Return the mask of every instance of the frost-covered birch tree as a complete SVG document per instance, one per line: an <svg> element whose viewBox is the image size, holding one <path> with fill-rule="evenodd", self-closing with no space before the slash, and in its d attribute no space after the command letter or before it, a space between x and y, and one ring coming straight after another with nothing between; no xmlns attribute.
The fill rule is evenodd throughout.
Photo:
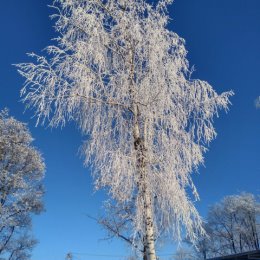
<svg viewBox="0 0 260 260"><path fill-rule="evenodd" d="M35 61L31 63L23 63L18 65L19 72L26 80L21 93L28 107L33 107L39 123L49 122L50 126L64 125L68 121L73 120L78 124L86 140L82 148L87 165L92 165L96 188L106 188L112 199L123 205L134 199L135 205L133 220L133 234L141 233L144 237L148 260L155 260L155 235L162 230L179 240L184 226L191 240L196 240L197 231L203 232L199 215L194 206L188 190L191 189L196 200L198 195L191 178L191 173L197 170L203 159L203 155L209 143L216 135L213 125L213 116L218 114L218 109L228 109L230 91L218 95L207 82L190 78L190 71L183 39L166 27L168 22L167 7L173 0L161 0L153 5L143 0L54 0L55 13L52 17L56 19L55 28L58 34L55 45L47 46L45 56L29 54Z"/></svg>
<svg viewBox="0 0 260 260"><path fill-rule="evenodd" d="M36 242L32 237L30 233L31 221L31 214L38 214L43 210L42 195L43 195L42 180L44 172L44 164L41 155L37 149L32 146L32 138L25 124L24 124L9 116L6 110L0 112L0 259L9 260L26 260L30 258L30 253Z"/></svg>

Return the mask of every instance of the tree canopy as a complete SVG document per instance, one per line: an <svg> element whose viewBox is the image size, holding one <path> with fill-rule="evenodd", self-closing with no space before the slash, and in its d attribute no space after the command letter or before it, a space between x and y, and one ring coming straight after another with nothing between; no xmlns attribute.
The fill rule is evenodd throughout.
<svg viewBox="0 0 260 260"><path fill-rule="evenodd" d="M225 196L221 201L215 204L210 208L206 219L205 226L207 233L207 237L200 237L196 244L198 251L198 258L203 259L233 254L243 253L249 251L259 250L259 245L260 231L259 227L260 221L260 205L259 198L249 193L240 193L242 194Z"/></svg>
<svg viewBox="0 0 260 260"><path fill-rule="evenodd" d="M0 111L0 259L17 260L25 260L29 259L31 250L37 241L30 235L31 214L39 214L43 209L43 204L42 199L43 193L42 178L43 180L45 166L41 154L32 144L33 139L26 125L9 116L7 110Z"/></svg>
<svg viewBox="0 0 260 260"><path fill-rule="evenodd" d="M64 125L66 121L73 120L78 124L86 140L82 148L86 164L92 165L96 188L105 187L112 198L123 205L134 199L135 210L133 214L133 233L143 234L148 248L153 246L155 234L163 230L170 233L173 238L180 239L184 225L192 241L196 239L196 231L203 232L200 217L185 189L191 188L196 200L198 196L190 175L203 161L203 156L208 144L216 135L213 125L213 117L218 114L218 109L228 109L230 91L218 95L207 82L191 78L183 39L167 28L168 19L167 6L172 0L162 0L153 5L143 0L121 1L109 0L54 0L54 8L58 11L52 17L56 19L55 28L58 34L56 44L46 48L47 56L29 55L37 60L33 63L23 63L18 65L19 72L26 79L22 93L24 100L29 107L33 107L39 123L48 121L51 126Z"/></svg>

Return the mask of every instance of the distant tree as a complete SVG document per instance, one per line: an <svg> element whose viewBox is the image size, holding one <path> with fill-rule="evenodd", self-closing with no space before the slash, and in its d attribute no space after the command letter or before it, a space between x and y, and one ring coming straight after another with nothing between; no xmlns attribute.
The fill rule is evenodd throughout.
<svg viewBox="0 0 260 260"><path fill-rule="evenodd" d="M73 260L73 254L70 252L66 254L66 256L65 260Z"/></svg>
<svg viewBox="0 0 260 260"><path fill-rule="evenodd" d="M193 250L192 252L191 248L183 247L181 247L177 249L176 252L172 258L174 260L193 260L195 259L193 254Z"/></svg>
<svg viewBox="0 0 260 260"><path fill-rule="evenodd" d="M7 110L0 111L0 259L11 260L26 260L30 258L30 252L37 241L30 235L31 213L38 214L43 210L42 197L43 193L42 182L44 171L44 165L43 160L39 152L32 145L33 140L29 131L26 125L8 116Z"/></svg>
<svg viewBox="0 0 260 260"><path fill-rule="evenodd" d="M216 204L210 208L205 226L208 237L201 237L196 244L199 251L198 255L203 256L204 260L206 258L230 254L234 254L252 250L258 250L259 246L260 230L259 231L260 219L260 203L255 197L255 196L249 193L242 193L239 195L226 196L221 202Z"/></svg>
<svg viewBox="0 0 260 260"><path fill-rule="evenodd" d="M56 45L47 47L48 58L31 53L31 57L36 59L35 63L18 64L19 73L26 79L22 94L28 107L34 107L38 122L49 120L51 126L64 125L66 121L73 120L77 122L82 132L87 138L82 150L85 155L85 162L92 165L96 188L106 187L111 197L121 205L135 198L132 229L134 234L143 234L148 260L156 260L154 239L162 229L173 238L180 240L184 226L192 241L196 240L195 230L202 232L200 217L186 191L190 187L197 200L198 196L190 175L203 161L203 157L207 145L216 135L213 125L213 118L221 108L227 109L232 91L218 95L206 81L190 79L190 72L183 39L166 28L168 23L167 6L172 0L161 0L152 5L143 0L90 0L57 0L54 7L57 11L55 29L59 34Z"/></svg>
<svg viewBox="0 0 260 260"><path fill-rule="evenodd" d="M255 107L258 109L260 109L260 96L256 98L255 101Z"/></svg>

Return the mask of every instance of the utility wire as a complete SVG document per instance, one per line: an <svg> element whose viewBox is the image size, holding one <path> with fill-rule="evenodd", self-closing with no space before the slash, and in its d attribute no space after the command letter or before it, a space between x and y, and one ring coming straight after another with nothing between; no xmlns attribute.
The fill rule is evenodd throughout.
<svg viewBox="0 0 260 260"><path fill-rule="evenodd" d="M76 255L77 257L77 255L82 256L80 255L84 256L99 257L104 257L115 258L120 258L129 256L127 255L118 255L102 254L96 254L84 253L80 253L72 252L72 255Z"/></svg>
<svg viewBox="0 0 260 260"><path fill-rule="evenodd" d="M129 255L120 255L104 254L99 254L83 253L75 252L71 252L71 254L77 256L77 255L80 256L84 256L99 257L105 257L114 258L129 257ZM159 258L161 256L173 256L177 254L173 253L168 253L166 254L158 254Z"/></svg>

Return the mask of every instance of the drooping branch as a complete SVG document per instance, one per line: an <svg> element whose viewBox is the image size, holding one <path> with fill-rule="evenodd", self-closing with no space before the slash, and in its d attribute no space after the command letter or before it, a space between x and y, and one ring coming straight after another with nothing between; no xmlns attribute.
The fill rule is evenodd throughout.
<svg viewBox="0 0 260 260"><path fill-rule="evenodd" d="M96 188L106 188L110 196L120 205L128 204L130 198L135 198L133 216L133 234L142 234L143 242L133 236L134 242L145 243L148 260L153 249L158 230L163 230L174 239L181 240L184 227L191 241L196 241L198 234L204 234L201 218L187 193L189 189L193 192L194 198L198 200L198 195L190 175L203 163L207 145L217 136L213 124L213 119L218 113L219 109L227 110L230 103L229 98L234 92L228 92L218 95L210 85L204 81L191 79L184 40L167 28L168 17L164 10L171 0L161 0L158 5L152 5L142 0L127 1L127 6L114 0L106 2L98 1L82 1L58 0L59 12L55 28L60 35L57 39L57 47L52 46L47 49L48 58L36 56L36 63L18 64L19 71L26 79L22 94L25 103L35 109L35 115L43 121L48 120L52 126L64 125L67 120L75 120L84 135L89 136L82 149L86 164L91 165Z"/></svg>

